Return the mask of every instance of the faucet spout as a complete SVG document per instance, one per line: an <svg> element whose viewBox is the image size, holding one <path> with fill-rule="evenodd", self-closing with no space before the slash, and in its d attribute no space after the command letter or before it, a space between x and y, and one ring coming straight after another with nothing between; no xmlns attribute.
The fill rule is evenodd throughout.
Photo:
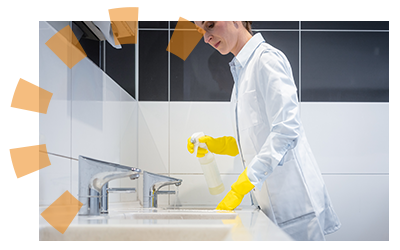
<svg viewBox="0 0 400 250"><path fill-rule="evenodd" d="M79 213L81 215L98 215L101 213L108 213L108 185L109 181L120 178L129 177L133 180L139 178L140 169L121 165L114 163L106 162L86 157L79 155L79 201L83 203L83 205ZM113 192L117 191L114 188Z"/></svg>
<svg viewBox="0 0 400 250"><path fill-rule="evenodd" d="M154 193L158 192L162 187L170 185L180 186L182 182L182 180L177 180L175 181L161 182L155 183L152 187Z"/></svg>
<svg viewBox="0 0 400 250"><path fill-rule="evenodd" d="M160 194L167 194L166 192L160 191L161 188L165 186L171 185L175 185L177 186L181 185L182 181L181 179L160 175L152 173L145 171L143 171L143 207L147 208L152 207L157 207L157 195ZM167 193L170 194L175 192L171 191Z"/></svg>
<svg viewBox="0 0 400 250"><path fill-rule="evenodd" d="M112 180L118 179L120 178L129 177L133 180L139 178L139 174L137 174L130 172L102 172L97 174L92 177L89 184L89 188L95 189L97 192L101 192L102 189L104 185Z"/></svg>

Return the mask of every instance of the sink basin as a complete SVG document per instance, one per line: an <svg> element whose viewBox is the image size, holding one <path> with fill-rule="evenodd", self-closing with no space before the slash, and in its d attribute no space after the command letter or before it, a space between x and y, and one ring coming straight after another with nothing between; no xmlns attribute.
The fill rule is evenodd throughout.
<svg viewBox="0 0 400 250"><path fill-rule="evenodd" d="M39 240L44 241L129 241L175 241L204 240L209 241L220 240L224 240L227 236L231 228L231 225L177 225L173 224L155 225L146 225L142 224L136 225L132 224L102 225L70 225L64 234L59 233L57 230L50 226L41 227L39 231Z"/></svg>
<svg viewBox="0 0 400 250"><path fill-rule="evenodd" d="M226 239L232 227L230 224L224 224L223 220L228 220L235 219L237 215L235 212L228 212L212 210L186 209L171 209L136 210L116 211L104 216L77 216L67 229L63 235L49 224L41 224L39 231L39 241L53 241L57 240L66 241L96 241L100 240L113 241L125 241L132 240L137 241L141 240L148 241L184 241L197 240L218 241Z"/></svg>
<svg viewBox="0 0 400 250"><path fill-rule="evenodd" d="M84 224L70 225L63 235L51 226L44 226L39 229L39 240L42 241L197 241L201 240L208 241L220 241L225 239L228 235L232 227L231 225L220 224L96 224L98 225Z"/></svg>
<svg viewBox="0 0 400 250"><path fill-rule="evenodd" d="M190 209L190 210L164 210L152 212L145 212L141 213L135 212L129 213L125 213L126 219L142 219L161 220L165 219L170 220L175 219L182 220L180 219L199 220L197 219L206 220L212 219L217 220L228 220L236 218L237 214L233 212L226 212L211 210L194 210Z"/></svg>

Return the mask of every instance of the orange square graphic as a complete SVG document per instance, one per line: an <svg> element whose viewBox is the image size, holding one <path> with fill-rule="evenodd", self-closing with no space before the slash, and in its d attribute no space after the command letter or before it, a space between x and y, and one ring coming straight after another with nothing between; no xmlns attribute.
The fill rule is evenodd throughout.
<svg viewBox="0 0 400 250"><path fill-rule="evenodd" d="M16 88L13 98L11 106L12 107L46 114L48 109L49 104L53 94L52 93L41 88L27 81L20 79Z"/></svg>
<svg viewBox="0 0 400 250"><path fill-rule="evenodd" d="M186 60L195 47L203 36L205 31L198 26L191 22L181 17L180 17L173 34L168 45L167 50L171 53L179 57L183 60Z"/></svg>
<svg viewBox="0 0 400 250"><path fill-rule="evenodd" d="M83 205L80 201L75 198L70 192L66 191L44 211L41 214L42 217L58 231L63 234L67 229Z"/></svg>
<svg viewBox="0 0 400 250"><path fill-rule="evenodd" d="M14 169L18 179L19 178L48 166L51 165L47 151L46 144L41 144L43 145L38 145L34 146L10 149L10 153Z"/></svg>
<svg viewBox="0 0 400 250"><path fill-rule="evenodd" d="M69 68L71 68L87 56L85 52L73 32L69 25L68 25L58 32L47 41L46 44Z"/></svg>
<svg viewBox="0 0 400 250"><path fill-rule="evenodd" d="M111 22L111 26L114 36L114 41L116 45L125 44L136 44L137 38L137 32L138 22L136 21L113 21Z"/></svg>
<svg viewBox="0 0 400 250"><path fill-rule="evenodd" d="M138 20L138 7L124 7L126 8L121 8L109 9L110 20L113 21L128 21L137 22Z"/></svg>

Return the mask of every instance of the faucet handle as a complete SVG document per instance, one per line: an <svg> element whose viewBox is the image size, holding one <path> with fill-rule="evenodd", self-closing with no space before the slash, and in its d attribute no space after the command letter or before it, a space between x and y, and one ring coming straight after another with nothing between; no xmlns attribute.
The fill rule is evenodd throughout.
<svg viewBox="0 0 400 250"><path fill-rule="evenodd" d="M134 193L136 192L136 188L107 188L107 192L110 193Z"/></svg>
<svg viewBox="0 0 400 250"><path fill-rule="evenodd" d="M164 194L175 194L175 191L157 191L155 194L157 195Z"/></svg>

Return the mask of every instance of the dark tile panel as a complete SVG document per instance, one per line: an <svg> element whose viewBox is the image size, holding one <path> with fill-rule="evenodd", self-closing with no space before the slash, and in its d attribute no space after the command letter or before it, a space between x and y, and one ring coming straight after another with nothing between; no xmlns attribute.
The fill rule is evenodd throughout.
<svg viewBox="0 0 400 250"><path fill-rule="evenodd" d="M252 24L252 29L298 29L299 27L299 22L297 21L253 21ZM176 27L177 21L171 21L170 24L172 29Z"/></svg>
<svg viewBox="0 0 400 250"><path fill-rule="evenodd" d="M232 54L222 55L201 39L200 41L185 61L184 61L172 53L170 58L171 64L171 88L171 101L230 101L231 92L233 87L233 80L228 63L232 60L233 56ZM175 30L174 32L183 32Z"/></svg>
<svg viewBox="0 0 400 250"><path fill-rule="evenodd" d="M168 21L139 21L139 28L168 28Z"/></svg>
<svg viewBox="0 0 400 250"><path fill-rule="evenodd" d="M105 72L130 95L135 98L135 44L123 44L121 49L117 49L113 47L107 42L106 45L106 53L105 57L106 59Z"/></svg>
<svg viewBox="0 0 400 250"><path fill-rule="evenodd" d="M90 60L98 66L99 66L100 58L100 44L99 40L95 39L89 34L86 32L90 32L87 28L84 30L80 27L78 26L76 22L72 22L72 30L74 34L77 38L80 44ZM83 25L82 22L79 22L80 25ZM57 22L60 23L62 22Z"/></svg>
<svg viewBox="0 0 400 250"><path fill-rule="evenodd" d="M329 29L350 30L389 30L389 22L387 21L302 21L301 24L301 29Z"/></svg>
<svg viewBox="0 0 400 250"><path fill-rule="evenodd" d="M253 21L252 24L252 29L299 29L299 22L297 21Z"/></svg>
<svg viewBox="0 0 400 250"><path fill-rule="evenodd" d="M168 101L168 52L166 50L169 42L168 35L168 31L159 31L139 31L139 101Z"/></svg>
<svg viewBox="0 0 400 250"><path fill-rule="evenodd" d="M286 56L289 61L292 68L292 71L296 86L298 90L298 98L299 96L299 32L295 31L264 31L258 33L261 33L266 41L268 43L283 52Z"/></svg>
<svg viewBox="0 0 400 250"><path fill-rule="evenodd" d="M171 101L230 101L231 94L234 82L229 67L229 63L233 58L233 54L223 55L201 40L197 45L185 62L171 53ZM298 32L280 32L261 32L267 42L285 53L292 66L293 73L295 80L296 86L298 86L299 72L299 43L298 45L299 36Z"/></svg>
<svg viewBox="0 0 400 250"><path fill-rule="evenodd" d="M301 67L302 71L301 92L301 101L353 102L389 102L389 33L383 32L301 32L302 56Z"/></svg>

